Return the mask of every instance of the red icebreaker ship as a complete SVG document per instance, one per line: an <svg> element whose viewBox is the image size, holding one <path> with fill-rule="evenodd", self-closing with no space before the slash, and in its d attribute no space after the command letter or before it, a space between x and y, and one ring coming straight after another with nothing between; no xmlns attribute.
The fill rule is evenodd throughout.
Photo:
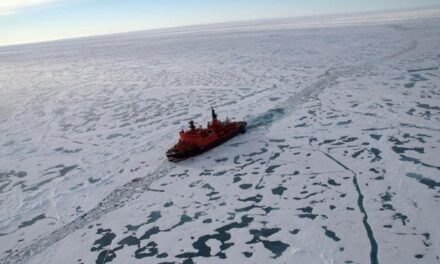
<svg viewBox="0 0 440 264"><path fill-rule="evenodd" d="M240 133L246 133L246 122L242 121L236 122L231 122L227 119L223 122L218 120L214 109L212 109L212 123L208 123L207 129L202 127L196 128L193 121L189 121L190 129L187 131L181 130L179 134L180 135L179 142L166 152L167 157L169 161L175 162L195 156L211 149L221 144Z"/></svg>

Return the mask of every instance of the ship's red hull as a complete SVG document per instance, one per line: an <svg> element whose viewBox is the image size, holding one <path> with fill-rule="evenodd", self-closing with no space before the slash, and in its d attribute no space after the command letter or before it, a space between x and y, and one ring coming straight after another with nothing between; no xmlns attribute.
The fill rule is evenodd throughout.
<svg viewBox="0 0 440 264"><path fill-rule="evenodd" d="M209 150L223 143L241 133L245 133L245 129L247 123L242 121L243 122L233 122L229 124L227 129L220 131L216 131L217 136L216 140L205 145L194 145L180 142L167 151L166 155L169 161L176 162L190 158L196 156Z"/></svg>

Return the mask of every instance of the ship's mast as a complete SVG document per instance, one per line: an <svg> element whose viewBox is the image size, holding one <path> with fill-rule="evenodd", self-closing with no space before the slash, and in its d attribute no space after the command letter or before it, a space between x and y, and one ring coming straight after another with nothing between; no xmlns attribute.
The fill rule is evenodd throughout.
<svg viewBox="0 0 440 264"><path fill-rule="evenodd" d="M192 119L189 123L189 124L191 131L194 131L195 129L194 121Z"/></svg>
<svg viewBox="0 0 440 264"><path fill-rule="evenodd" d="M215 112L214 108L212 108L212 118L213 122L217 120L217 114Z"/></svg>

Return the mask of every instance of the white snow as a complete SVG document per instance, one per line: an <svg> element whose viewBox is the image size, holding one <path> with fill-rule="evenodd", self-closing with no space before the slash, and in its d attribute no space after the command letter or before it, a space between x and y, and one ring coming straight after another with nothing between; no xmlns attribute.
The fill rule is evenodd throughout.
<svg viewBox="0 0 440 264"><path fill-rule="evenodd" d="M0 48L0 263L159 263L164 262L193 263L436 263L440 261L440 233L437 221L440 217L440 149L440 10L426 11L299 18L233 23L141 32ZM228 117L248 121L249 131L196 158L175 164L167 162L163 153L177 141L177 131L191 119L202 125L210 120L210 106L215 106L221 119Z"/></svg>

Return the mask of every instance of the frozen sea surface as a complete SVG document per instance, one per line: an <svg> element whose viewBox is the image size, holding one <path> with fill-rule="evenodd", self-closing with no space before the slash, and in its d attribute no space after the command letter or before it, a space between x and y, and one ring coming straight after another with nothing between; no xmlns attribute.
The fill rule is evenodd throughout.
<svg viewBox="0 0 440 264"><path fill-rule="evenodd" d="M246 22L143 32L0 48L0 263L374 263L440 263L440 19L435 11ZM176 164L167 162L163 153L176 142L180 126L192 119L202 125L208 120L210 106L215 106L221 118L245 119L249 124L248 132L199 157Z"/></svg>

